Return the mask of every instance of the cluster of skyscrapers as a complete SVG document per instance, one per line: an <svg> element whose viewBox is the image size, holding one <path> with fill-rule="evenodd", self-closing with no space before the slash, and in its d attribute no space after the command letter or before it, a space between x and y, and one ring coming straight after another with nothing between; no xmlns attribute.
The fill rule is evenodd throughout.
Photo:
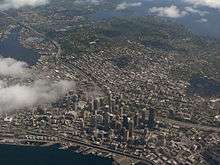
<svg viewBox="0 0 220 165"><path fill-rule="evenodd" d="M109 92L107 98L98 98L92 99L88 101L86 106L82 109L81 110L82 113L90 112L89 118L85 119L85 115L83 113L84 122L89 123L90 123L91 128L93 128L94 132L97 132L97 130L102 131L108 133L108 135L114 137L118 137L118 140L123 141L133 140L134 136L135 130L141 129L142 130L152 130L154 129L156 125L155 118L155 110L151 107L148 111L146 108L142 109L136 109L132 112L124 101L122 95L121 97L113 98L112 94Z"/></svg>

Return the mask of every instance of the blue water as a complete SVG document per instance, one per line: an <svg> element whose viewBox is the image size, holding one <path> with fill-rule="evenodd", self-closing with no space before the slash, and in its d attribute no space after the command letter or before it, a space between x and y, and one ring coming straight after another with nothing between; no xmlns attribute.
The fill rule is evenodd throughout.
<svg viewBox="0 0 220 165"><path fill-rule="evenodd" d="M87 155L83 155L70 151L61 150L53 147L32 147L24 146L6 145L0 144L0 164L3 165L110 165L112 164L112 160L107 158L102 158L97 156Z"/></svg>
<svg viewBox="0 0 220 165"><path fill-rule="evenodd" d="M37 51L25 48L22 45L19 41L19 34L20 28L14 28L16 29L12 29L10 34L7 37L7 38L2 41L0 41L0 55L6 58L10 57L20 61L24 61L30 65L34 65L38 60L40 56L39 55L37 52Z"/></svg>

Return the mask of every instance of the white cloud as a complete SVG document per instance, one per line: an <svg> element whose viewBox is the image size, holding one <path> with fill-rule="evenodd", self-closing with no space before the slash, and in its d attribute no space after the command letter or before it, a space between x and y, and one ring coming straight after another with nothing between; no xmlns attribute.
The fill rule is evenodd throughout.
<svg viewBox="0 0 220 165"><path fill-rule="evenodd" d="M55 101L60 98L64 96L69 90L75 89L75 85L74 82L61 80L61 81L54 82L47 80L41 80L37 79L32 76L32 82L28 81L30 85L22 85L19 83L10 82L11 78L15 78L19 81L22 77L22 82L26 80L27 77L29 81L29 76L34 75L31 69L29 69L27 64L23 62L16 61L15 59L7 58L0 58L0 78L5 78L2 80L0 80L0 112L5 111L11 111L17 109L21 109L27 107L49 103Z"/></svg>
<svg viewBox="0 0 220 165"><path fill-rule="evenodd" d="M0 112L4 111L11 111L17 109L21 109L26 107L30 107L38 105L40 105L48 103L55 101L66 94L69 90L73 88L73 83L68 81L61 81L52 83L47 81L42 80L38 80L29 86L19 85L18 84L13 86L6 86L7 82L0 82Z"/></svg>
<svg viewBox="0 0 220 165"><path fill-rule="evenodd" d="M124 10L131 7L137 7L142 5L142 3L141 2L131 3L124 2L122 3L117 5L116 10Z"/></svg>
<svg viewBox="0 0 220 165"><path fill-rule="evenodd" d="M7 85L5 82L0 80L0 89L5 88Z"/></svg>
<svg viewBox="0 0 220 165"><path fill-rule="evenodd" d="M202 19L197 20L197 22L201 23L205 23L209 21L205 18L200 18Z"/></svg>
<svg viewBox="0 0 220 165"><path fill-rule="evenodd" d="M19 77L26 77L30 76L30 71L29 73L28 65L24 62L16 61L15 59L9 58L1 58L0 56L0 75L8 76Z"/></svg>
<svg viewBox="0 0 220 165"><path fill-rule="evenodd" d="M220 9L220 0L184 0L185 2L196 6L206 6L211 8Z"/></svg>
<svg viewBox="0 0 220 165"><path fill-rule="evenodd" d="M102 0L77 0L73 3L78 4L82 4L80 5L84 4L88 4L89 2L89 4L98 5L100 4Z"/></svg>
<svg viewBox="0 0 220 165"><path fill-rule="evenodd" d="M176 18L183 17L189 13L185 12L187 11L181 10L176 6L173 5L169 7L153 7L149 9L149 12L155 14L159 16L165 17Z"/></svg>
<svg viewBox="0 0 220 165"><path fill-rule="evenodd" d="M16 9L26 6L31 6L33 7L47 4L50 1L48 0L3 0L3 2L0 2L0 10L7 10L12 8Z"/></svg>
<svg viewBox="0 0 220 165"><path fill-rule="evenodd" d="M204 16L208 14L209 14L209 12L196 9L192 7L188 7L190 6L186 7L185 6L185 11L189 12L187 13L195 14L199 14L200 16Z"/></svg>

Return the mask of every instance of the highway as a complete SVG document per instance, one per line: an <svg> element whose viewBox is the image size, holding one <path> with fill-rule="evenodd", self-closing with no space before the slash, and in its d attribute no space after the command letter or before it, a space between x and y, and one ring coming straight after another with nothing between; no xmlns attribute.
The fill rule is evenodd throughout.
<svg viewBox="0 0 220 165"><path fill-rule="evenodd" d="M190 128L195 128L202 131L213 132L215 132L220 133L220 128L218 127L205 126L203 125L190 123L188 122L183 122L179 121L166 118L157 117L158 120L163 122L171 124L181 126L179 127Z"/></svg>

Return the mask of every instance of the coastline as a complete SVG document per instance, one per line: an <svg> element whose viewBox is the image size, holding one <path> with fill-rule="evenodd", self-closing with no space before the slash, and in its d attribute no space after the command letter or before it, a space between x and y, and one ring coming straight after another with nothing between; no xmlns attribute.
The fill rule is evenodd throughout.
<svg viewBox="0 0 220 165"><path fill-rule="evenodd" d="M33 146L29 145L11 144L6 144L0 143L0 162L6 165L22 164L23 165L48 165L52 164L56 165L60 165L61 163L66 165L73 164L79 164L83 165L92 164L90 163L99 165L103 164L108 165L112 164L112 160L107 158L99 157L91 154L85 155L78 153L75 152L71 150L65 150L57 148L58 147L56 144L51 146Z"/></svg>

